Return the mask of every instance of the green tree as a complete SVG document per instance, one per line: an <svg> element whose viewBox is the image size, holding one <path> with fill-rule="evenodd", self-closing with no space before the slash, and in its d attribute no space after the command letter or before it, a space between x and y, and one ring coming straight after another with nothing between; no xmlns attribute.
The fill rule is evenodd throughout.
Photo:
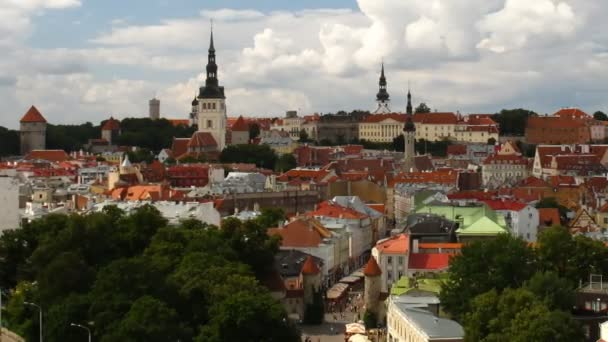
<svg viewBox="0 0 608 342"><path fill-rule="evenodd" d="M461 254L451 259L450 270L447 280L442 286L440 297L442 303L446 310L456 318L461 318L470 310L470 300L476 296L492 289L500 291L506 288L516 288L521 286L534 274L535 266L535 254L522 239L513 237L507 234L500 234L495 238L487 240L470 242L463 247Z"/></svg>
<svg viewBox="0 0 608 342"><path fill-rule="evenodd" d="M556 309L565 311L569 311L573 306L575 302L574 287L571 282L563 278L559 278L557 274L549 271L550 272L537 272L530 280L525 283L524 288L528 290L535 295L537 299L542 300L545 305L551 310Z"/></svg>
<svg viewBox="0 0 608 342"><path fill-rule="evenodd" d="M364 324L367 330L368 329L374 329L378 327L378 323L376 314L370 311L365 311L363 318Z"/></svg>
<svg viewBox="0 0 608 342"><path fill-rule="evenodd" d="M256 220L263 228L268 228L277 227L280 222L286 220L285 212L280 208L262 208L260 216L257 217Z"/></svg>
<svg viewBox="0 0 608 342"><path fill-rule="evenodd" d="M496 141L497 142L495 138L490 138L487 140L487 144L489 145L493 145L492 146L496 145Z"/></svg>
<svg viewBox="0 0 608 342"><path fill-rule="evenodd" d="M500 294L494 289L479 295L472 300L471 311L464 316L465 342L530 341L583 341L582 330L567 312L556 310L552 310L537 298L535 294L525 289L507 289Z"/></svg>
<svg viewBox="0 0 608 342"><path fill-rule="evenodd" d="M285 172L294 168L297 167L297 162L293 154L282 154L278 159L275 166L275 171L284 172Z"/></svg>
<svg viewBox="0 0 608 342"><path fill-rule="evenodd" d="M310 141L309 138L307 131L305 129L301 129L299 133L299 141L303 143L305 142L309 142Z"/></svg>
<svg viewBox="0 0 608 342"><path fill-rule="evenodd" d="M140 148L135 151L133 151L127 152L130 161L134 163L139 163L144 162L148 164L152 163L152 162L155 158L154 154L149 149L145 148Z"/></svg>
<svg viewBox="0 0 608 342"><path fill-rule="evenodd" d="M249 139L251 140L257 138L260 134L260 128L258 123L253 123L249 125Z"/></svg>
<svg viewBox="0 0 608 342"><path fill-rule="evenodd" d="M231 145L224 148L220 155L220 161L223 163L251 163L263 168L274 170L278 158L275 152L267 145L241 144L243 145Z"/></svg>
<svg viewBox="0 0 608 342"><path fill-rule="evenodd" d="M528 117L538 115L534 112L529 110L519 108L521 109L504 109L500 112L493 115L493 120L496 121L499 125L501 135L510 135L523 136L525 133L525 128L527 124Z"/></svg>
<svg viewBox="0 0 608 342"><path fill-rule="evenodd" d="M427 103L421 103L415 108L414 113L430 113L431 111L431 109L425 104Z"/></svg>
<svg viewBox="0 0 608 342"><path fill-rule="evenodd" d="M14 130L10 130L4 127L0 126L0 141L2 141L2 144L0 144L0 157L9 156L14 156L20 154L20 143L19 132Z"/></svg>
<svg viewBox="0 0 608 342"><path fill-rule="evenodd" d="M593 117L595 120L604 121L608 121L608 115L601 111L596 111L593 115Z"/></svg>

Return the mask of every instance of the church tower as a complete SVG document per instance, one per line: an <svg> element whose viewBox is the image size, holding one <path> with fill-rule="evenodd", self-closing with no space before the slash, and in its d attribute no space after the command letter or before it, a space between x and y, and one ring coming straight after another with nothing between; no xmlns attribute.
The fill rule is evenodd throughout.
<svg viewBox="0 0 608 342"><path fill-rule="evenodd" d="M216 60L213 36L213 30L211 30L210 43L208 53L208 62L206 68L206 80L204 86L200 87L197 101L193 101L193 106L198 101L198 108L197 112L198 120L198 131L203 132L210 133L216 141L219 151L223 150L226 145L226 129L227 117L224 91L224 87L219 85L217 74L218 66L217 68Z"/></svg>
<svg viewBox="0 0 608 342"><path fill-rule="evenodd" d="M379 81L379 90L377 94L376 101L378 106L374 114L382 114L391 112L389 105L390 101L388 92L387 91L387 82L385 77L384 68L383 62L381 68L381 73Z"/></svg>
<svg viewBox="0 0 608 342"><path fill-rule="evenodd" d="M415 138L416 130L415 125L412 118L414 116L408 112L405 124L403 129L404 143L404 159L402 165L402 170L405 172L415 172L416 170L414 158L415 156ZM408 104L410 97L408 92ZM410 105L407 107L410 108Z"/></svg>

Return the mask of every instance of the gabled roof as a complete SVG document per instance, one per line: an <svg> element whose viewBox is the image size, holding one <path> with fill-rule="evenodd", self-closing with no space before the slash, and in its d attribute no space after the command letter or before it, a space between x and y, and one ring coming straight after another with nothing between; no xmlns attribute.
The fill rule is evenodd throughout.
<svg viewBox="0 0 608 342"><path fill-rule="evenodd" d="M301 273L305 275L313 275L318 274L321 272L320 271L314 260L312 256L309 255L306 260L303 266L302 267Z"/></svg>
<svg viewBox="0 0 608 342"><path fill-rule="evenodd" d="M308 215L315 216L328 217L346 219L359 219L368 218L369 216L361 213L353 209L346 207L340 205L332 201L325 201L320 203L318 209L314 211L309 212Z"/></svg>
<svg viewBox="0 0 608 342"><path fill-rule="evenodd" d="M554 112L554 116L562 118L591 118L588 114L577 108L564 108L562 109L561 109L555 113Z"/></svg>
<svg viewBox="0 0 608 342"><path fill-rule="evenodd" d="M560 224L560 219L559 210L556 208L540 208L538 209L539 215L539 222L541 225L550 226L556 225Z"/></svg>
<svg viewBox="0 0 608 342"><path fill-rule="evenodd" d="M38 110L35 106L31 106L29 110L26 113L21 119L20 122L23 123L44 123L48 122L46 120Z"/></svg>
<svg viewBox="0 0 608 342"><path fill-rule="evenodd" d="M239 132L245 131L249 132L249 126L242 116L239 116L237 120L232 124L231 129L233 131L241 131Z"/></svg>
<svg viewBox="0 0 608 342"><path fill-rule="evenodd" d="M35 160L37 159L42 160L46 160L52 162L59 162L68 160L69 158L68 154L63 150L33 150L24 157L24 159L29 160Z"/></svg>
<svg viewBox="0 0 608 342"><path fill-rule="evenodd" d="M119 122L112 117L110 117L110 119L105 122L101 129L103 131L111 130L110 131L120 130L120 126Z"/></svg>
<svg viewBox="0 0 608 342"><path fill-rule="evenodd" d="M186 153L188 149L188 145L190 141L190 138L173 138L172 146L171 149L175 158L180 156Z"/></svg>
<svg viewBox="0 0 608 342"><path fill-rule="evenodd" d="M189 141L187 146L190 148L195 147L218 147L217 143L211 133L207 132L195 132Z"/></svg>
<svg viewBox="0 0 608 342"><path fill-rule="evenodd" d="M366 277L374 277L379 276L383 273L382 272L375 259L372 255L370 257L365 267L363 272Z"/></svg>
<svg viewBox="0 0 608 342"><path fill-rule="evenodd" d="M494 154L496 155L491 155L486 158L483 162L484 165L493 165L497 164L512 165L527 165L528 163L527 159L521 156L515 155L504 155Z"/></svg>
<svg viewBox="0 0 608 342"><path fill-rule="evenodd" d="M268 229L268 235L280 235L282 238L282 247L307 247L311 248L318 247L323 241L323 239L331 237L331 232L316 220L309 218L298 218L281 228L274 228Z"/></svg>

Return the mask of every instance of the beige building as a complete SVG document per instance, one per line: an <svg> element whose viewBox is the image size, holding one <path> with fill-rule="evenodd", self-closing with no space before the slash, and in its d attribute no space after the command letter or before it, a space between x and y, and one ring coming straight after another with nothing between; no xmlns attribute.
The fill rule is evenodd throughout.
<svg viewBox="0 0 608 342"><path fill-rule="evenodd" d="M482 164L482 183L484 187L495 188L504 185L514 185L522 179L526 178L529 174L527 159L523 157L513 142L507 141L500 146L495 155L491 155L484 160Z"/></svg>
<svg viewBox="0 0 608 342"><path fill-rule="evenodd" d="M405 121L406 121L406 114L392 113L386 114L376 114L367 116L359 125L359 140L363 140L377 142L392 142L394 138L402 134Z"/></svg>
<svg viewBox="0 0 608 342"><path fill-rule="evenodd" d="M481 114L472 114L464 116L450 112L442 113L420 113L414 114L413 118L416 128L416 140L423 139L430 141L440 141L446 139L462 142L479 143L486 143L488 139L492 138L498 141L499 135L499 131L497 123L493 121L489 115Z"/></svg>
<svg viewBox="0 0 608 342"><path fill-rule="evenodd" d="M387 342L459 342L464 341L464 330L461 325L455 321L435 316L432 312L420 307L412 307L412 305L400 302L398 297L390 297L388 306L387 319Z"/></svg>

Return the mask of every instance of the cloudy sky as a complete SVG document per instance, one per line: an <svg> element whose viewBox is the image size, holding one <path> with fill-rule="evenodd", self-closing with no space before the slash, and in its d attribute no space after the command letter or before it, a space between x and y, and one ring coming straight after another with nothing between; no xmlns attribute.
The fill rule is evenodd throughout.
<svg viewBox="0 0 608 342"><path fill-rule="evenodd" d="M112 115L118 118L147 115L147 100L155 96L161 100L161 115L171 118L186 118L195 89L202 83L209 36L209 22L213 18L220 83L226 87L229 115L283 115L285 110L298 109L304 113L373 108L380 62L384 58L393 110L400 111L405 108L405 91L410 83L415 103L425 102L433 109L466 113L495 112L502 108L525 107L546 114L561 107L576 106L590 112L608 109L608 23L605 19L608 1L601 0L171 0L0 0L0 126L16 128L20 117L34 103L51 123L98 122Z"/></svg>

